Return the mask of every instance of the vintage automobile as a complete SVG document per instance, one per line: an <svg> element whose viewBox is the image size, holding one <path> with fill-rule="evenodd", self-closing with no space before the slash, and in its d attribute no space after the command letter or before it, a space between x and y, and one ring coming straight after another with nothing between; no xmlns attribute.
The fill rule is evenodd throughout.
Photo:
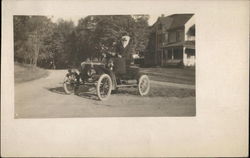
<svg viewBox="0 0 250 158"><path fill-rule="evenodd" d="M139 68L135 66L131 66L126 69L126 73L118 77L116 75L113 70L115 66L111 59L110 62L104 62L90 61L82 62L79 69L69 69L64 79L63 86L66 94L70 94L73 93L82 85L95 87L97 96L98 96L99 100L107 100L110 95L112 90L117 90L123 87L136 87L140 95L144 96L148 94L150 89L150 81L147 75L143 74L139 72Z"/></svg>

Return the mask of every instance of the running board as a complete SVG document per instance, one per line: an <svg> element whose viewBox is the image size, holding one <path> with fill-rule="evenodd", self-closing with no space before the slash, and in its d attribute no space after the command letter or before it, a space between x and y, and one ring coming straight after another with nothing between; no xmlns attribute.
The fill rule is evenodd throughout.
<svg viewBox="0 0 250 158"><path fill-rule="evenodd" d="M116 86L117 88L126 87L137 87L139 85L135 84L129 84L125 85L126 84L122 85L118 85Z"/></svg>

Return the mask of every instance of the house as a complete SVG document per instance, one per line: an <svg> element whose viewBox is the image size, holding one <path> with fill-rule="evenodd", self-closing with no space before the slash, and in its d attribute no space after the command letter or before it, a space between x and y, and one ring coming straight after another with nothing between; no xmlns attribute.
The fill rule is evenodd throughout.
<svg viewBox="0 0 250 158"><path fill-rule="evenodd" d="M147 53L145 53L145 65L158 66L180 65L189 66L195 66L195 22L193 14L174 14L166 17L163 15L152 25L151 30Z"/></svg>

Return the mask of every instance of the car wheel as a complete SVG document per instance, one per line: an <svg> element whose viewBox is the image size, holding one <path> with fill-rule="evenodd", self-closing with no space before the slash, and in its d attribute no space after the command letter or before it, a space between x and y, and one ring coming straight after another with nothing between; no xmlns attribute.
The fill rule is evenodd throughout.
<svg viewBox="0 0 250 158"><path fill-rule="evenodd" d="M141 76L140 76L138 84L138 90L140 95L143 96L147 95L149 93L150 87L150 81L147 75L143 75Z"/></svg>
<svg viewBox="0 0 250 158"><path fill-rule="evenodd" d="M69 75L65 76L63 84L63 87L66 94L72 94L74 92L75 84L75 77L72 75Z"/></svg>
<svg viewBox="0 0 250 158"><path fill-rule="evenodd" d="M109 75L107 74L102 74L98 80L96 90L97 88L97 95L100 100L107 100L111 93L112 87L112 81Z"/></svg>

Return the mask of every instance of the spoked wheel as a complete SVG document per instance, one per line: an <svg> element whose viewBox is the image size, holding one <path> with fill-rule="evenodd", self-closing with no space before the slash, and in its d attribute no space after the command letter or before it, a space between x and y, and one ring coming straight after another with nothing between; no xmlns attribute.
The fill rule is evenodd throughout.
<svg viewBox="0 0 250 158"><path fill-rule="evenodd" d="M65 76L63 84L63 87L66 94L71 94L75 91L74 90L76 79L77 78L73 75L68 75L66 76Z"/></svg>
<svg viewBox="0 0 250 158"><path fill-rule="evenodd" d="M112 86L112 82L110 76L106 74L102 74L104 75L101 75L97 83L97 95L100 100L107 100L111 93Z"/></svg>
<svg viewBox="0 0 250 158"><path fill-rule="evenodd" d="M139 93L141 96L144 96L148 94L150 89L150 81L147 75L142 75L139 79L138 87Z"/></svg>

